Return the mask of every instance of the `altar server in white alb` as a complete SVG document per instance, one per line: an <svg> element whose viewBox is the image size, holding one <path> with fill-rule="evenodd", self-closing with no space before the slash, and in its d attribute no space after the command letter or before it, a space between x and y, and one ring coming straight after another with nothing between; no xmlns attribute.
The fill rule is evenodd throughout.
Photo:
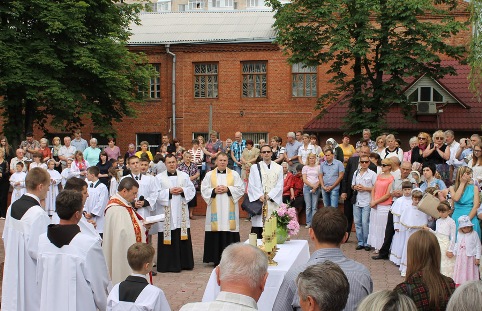
<svg viewBox="0 0 482 311"><path fill-rule="evenodd" d="M129 247L127 254L127 260L133 272L126 280L114 286L108 297L107 304L107 311L132 311L136 310L149 311L170 311L171 309L163 291L159 288L148 283L146 276L151 270L152 263L155 251L152 246L144 243L136 243Z"/></svg>
<svg viewBox="0 0 482 311"><path fill-rule="evenodd" d="M50 220L40 203L46 196L50 183L50 176L44 169L38 168L34 168L27 174L25 182L27 191L23 196L12 204L8 210L2 238L3 238L5 250L5 258L1 307L2 311L36 311L40 309L40 291L36 281L36 272L38 252L38 246L39 236L47 231L47 227L50 223Z"/></svg>
<svg viewBox="0 0 482 311"><path fill-rule="evenodd" d="M81 231L78 224L83 215L82 194L74 190L64 190L57 196L56 203L57 213L60 218L60 224L50 224L46 232L39 237L37 272L37 281L41 290L40 299L40 311L74 311L78 310L93 311L99 310L104 311L106 307L107 296L111 286L106 264L99 239Z"/></svg>
<svg viewBox="0 0 482 311"><path fill-rule="evenodd" d="M100 171L97 166L92 166L87 169L88 191L89 195L85 203L84 215L86 219L96 224L96 230L102 238L103 233L104 223L104 214L105 208L109 199L109 193L106 185L101 182L98 177Z"/></svg>
<svg viewBox="0 0 482 311"><path fill-rule="evenodd" d="M59 192L59 185L61 182L62 178L59 172L54 169L55 165L55 160L52 159L47 162L47 167L48 167L47 171L50 176L50 183L49 190L47 194L45 205L45 209L48 215L52 216L55 211L55 201L57 196Z"/></svg>
<svg viewBox="0 0 482 311"><path fill-rule="evenodd" d="M238 201L244 194L244 183L236 171L227 168L228 160L228 155L222 152L217 157L216 162L217 168L207 173L201 184L201 191L203 198L207 203L203 262L208 263L213 262L216 267L219 264L223 250L229 245L240 241L239 228L239 212Z"/></svg>
<svg viewBox="0 0 482 311"><path fill-rule="evenodd" d="M16 171L15 173L11 175L9 179L10 183L13 188L13 189L11 197L11 204L17 200L26 192L25 181L26 177L26 173L23 171L24 163L22 162L18 162L15 167Z"/></svg>
<svg viewBox="0 0 482 311"><path fill-rule="evenodd" d="M182 270L192 270L194 265L190 227L189 212L187 203L196 195L194 186L189 177L189 175L176 169L177 165L177 158L172 154L168 154L165 159L165 163L167 170L155 176L160 184L160 190L158 200L159 207L164 211L165 217L164 223L158 235L158 249L157 272L179 272Z"/></svg>
<svg viewBox="0 0 482 311"><path fill-rule="evenodd" d="M260 152L263 160L258 163L258 165L252 165L249 177L248 190L248 194L250 202L257 200L266 201L268 209L267 216L269 217L279 206L282 202L283 182L283 171L281 166L275 162L271 160L272 151L270 146L263 145ZM262 215L251 217L252 226L251 233L257 233L259 239L261 238L262 230ZM261 181L258 166L261 170Z"/></svg>
<svg viewBox="0 0 482 311"><path fill-rule="evenodd" d="M132 156L128 158L128 162L130 170L130 174L123 177L121 180L127 177L130 177L137 181L139 187L137 195L137 199L133 202L133 206L137 213L144 219L152 214L150 213L155 210L155 205L157 200L159 189L158 184L155 178L150 175L146 175L141 173L140 163L140 159L136 156ZM139 199L144 198L141 200Z"/></svg>

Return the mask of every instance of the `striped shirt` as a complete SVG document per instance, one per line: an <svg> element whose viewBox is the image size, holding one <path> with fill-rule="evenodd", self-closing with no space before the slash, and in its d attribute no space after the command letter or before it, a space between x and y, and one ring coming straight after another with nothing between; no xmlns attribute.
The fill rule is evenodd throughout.
<svg viewBox="0 0 482 311"><path fill-rule="evenodd" d="M339 265L346 275L350 286L350 290L347 303L344 310L349 311L356 310L357 305L368 295L373 292L373 285L369 270L363 265L346 257L339 248L327 248L323 249L319 249L312 254L309 260L306 264L291 268L284 277L282 284L280 288L273 307L273 311L284 311L301 310L297 290L296 280L297 276L309 266L329 260Z"/></svg>
<svg viewBox="0 0 482 311"><path fill-rule="evenodd" d="M246 146L246 141L244 140L240 141L242 142L235 141L232 143L231 148L231 149L237 161L240 161L242 153ZM234 166L237 166L237 163L234 163Z"/></svg>

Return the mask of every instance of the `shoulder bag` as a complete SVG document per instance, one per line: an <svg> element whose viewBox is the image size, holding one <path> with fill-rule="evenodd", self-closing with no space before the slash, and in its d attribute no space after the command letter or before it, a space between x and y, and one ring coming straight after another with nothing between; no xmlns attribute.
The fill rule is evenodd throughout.
<svg viewBox="0 0 482 311"><path fill-rule="evenodd" d="M247 212L252 216L257 215L261 215L262 211L263 202L262 202L258 199L252 202L250 202L249 197L247 193L245 193L243 199L241 206L242 209ZM261 185L262 183L262 179L261 174L260 167L259 163L257 164Z"/></svg>

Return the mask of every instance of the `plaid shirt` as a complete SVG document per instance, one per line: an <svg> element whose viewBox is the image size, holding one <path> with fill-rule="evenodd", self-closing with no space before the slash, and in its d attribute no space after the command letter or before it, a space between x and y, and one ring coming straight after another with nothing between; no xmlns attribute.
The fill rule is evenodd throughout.
<svg viewBox="0 0 482 311"><path fill-rule="evenodd" d="M246 141L242 139L241 143L234 141L231 146L231 150L232 150L237 161L241 161L240 160L242 153L246 146ZM234 163L234 167L238 166L236 165L238 164Z"/></svg>
<svg viewBox="0 0 482 311"><path fill-rule="evenodd" d="M436 310L445 310L448 303L450 297L455 289L455 285L454 281L450 278L443 276L447 283L449 287L443 297L438 297L437 299L439 302L439 308L433 308L429 306L430 296L429 290L426 286L423 279L422 271L419 271L411 276L404 282L397 285L394 290L400 293L404 294L408 296L414 301L416 305L418 310L425 310L429 311Z"/></svg>

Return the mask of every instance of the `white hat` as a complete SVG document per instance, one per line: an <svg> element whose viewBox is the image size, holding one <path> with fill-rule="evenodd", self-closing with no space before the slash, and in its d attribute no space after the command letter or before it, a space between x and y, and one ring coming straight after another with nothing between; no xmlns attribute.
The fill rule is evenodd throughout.
<svg viewBox="0 0 482 311"><path fill-rule="evenodd" d="M468 215L463 215L458 218L459 228L470 227L474 226L474 225L471 221Z"/></svg>

